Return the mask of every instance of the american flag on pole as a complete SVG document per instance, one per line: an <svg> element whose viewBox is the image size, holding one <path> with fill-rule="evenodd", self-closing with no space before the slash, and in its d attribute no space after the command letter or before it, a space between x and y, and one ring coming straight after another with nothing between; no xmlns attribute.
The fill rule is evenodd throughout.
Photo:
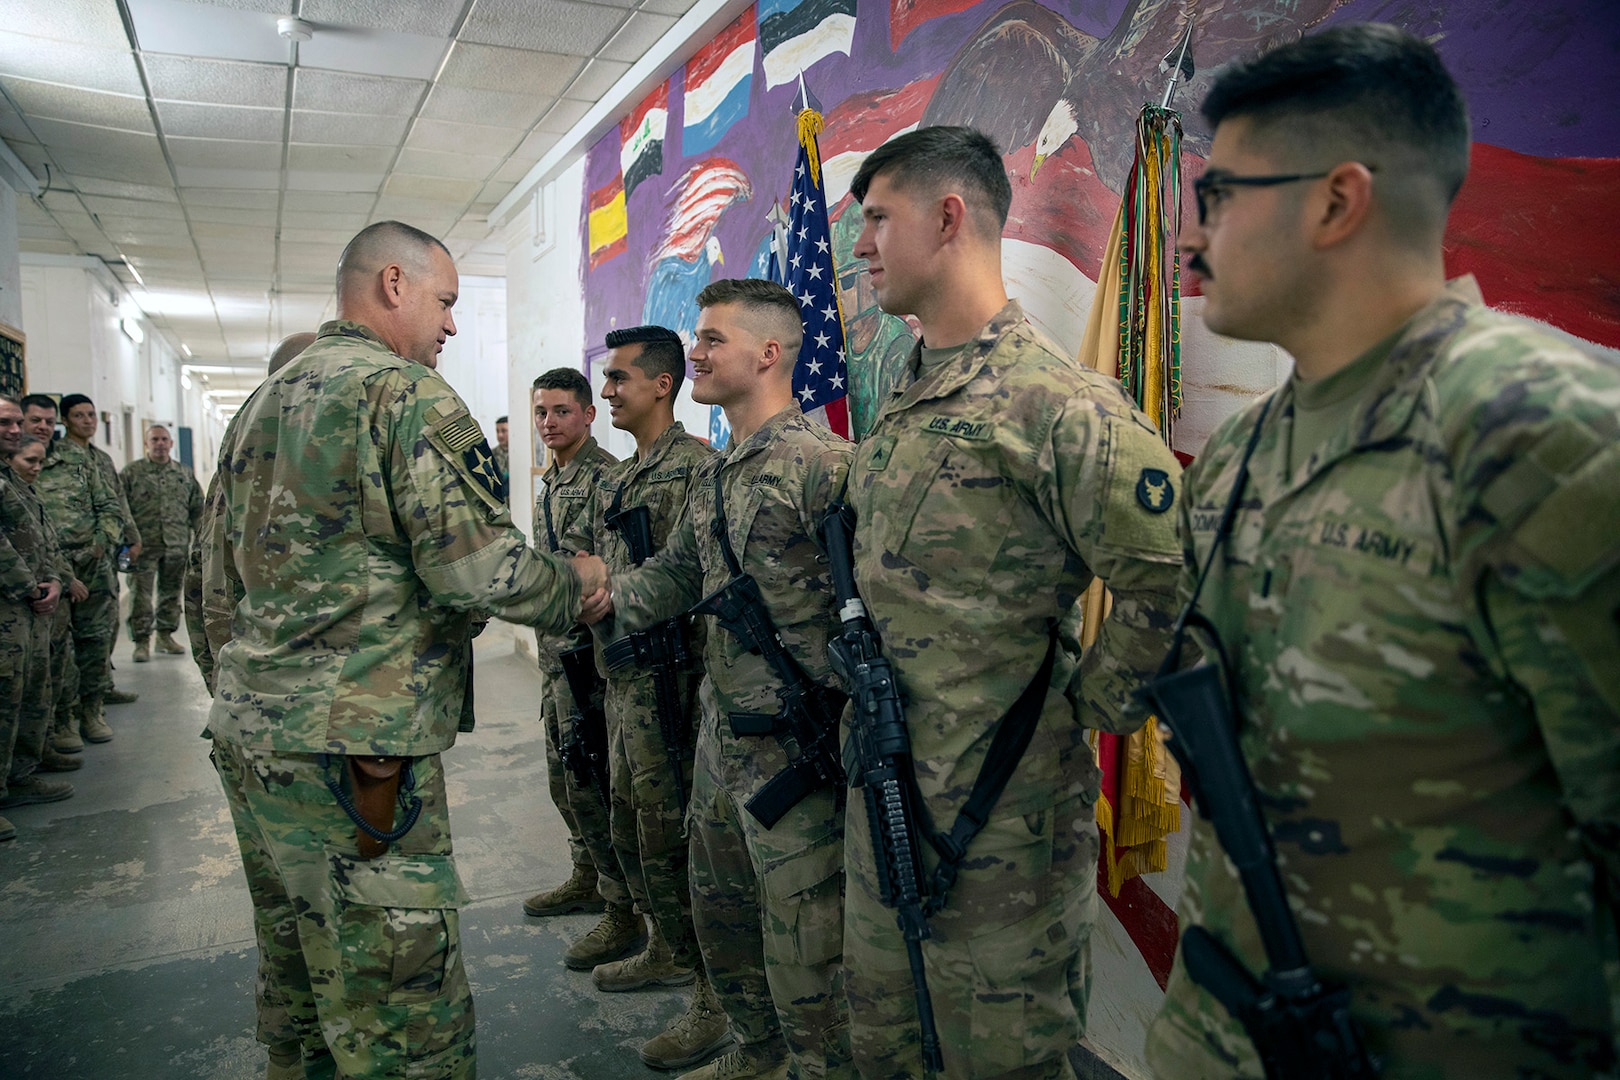
<svg viewBox="0 0 1620 1080"><path fill-rule="evenodd" d="M844 437L849 438L848 377L843 326L835 273L817 137L824 123L820 113L807 107L798 116L799 149L790 199L786 257L782 268L785 286L799 299L805 332L794 374L793 387L802 411Z"/></svg>

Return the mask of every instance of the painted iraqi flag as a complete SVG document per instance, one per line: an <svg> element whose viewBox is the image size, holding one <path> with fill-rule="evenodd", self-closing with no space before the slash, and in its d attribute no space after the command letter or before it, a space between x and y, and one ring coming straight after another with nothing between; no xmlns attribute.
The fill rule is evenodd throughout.
<svg viewBox="0 0 1620 1080"><path fill-rule="evenodd" d="M590 269L594 270L601 264L627 251L627 218L625 204L625 191L622 177L616 176L610 183L590 193L588 205L587 228Z"/></svg>
<svg viewBox="0 0 1620 1080"><path fill-rule="evenodd" d="M663 166L663 149L668 116L669 84L667 80L645 98L620 124L621 144L621 167L625 199L629 197L641 182L651 176L661 174Z"/></svg>
<svg viewBox="0 0 1620 1080"><path fill-rule="evenodd" d="M835 53L850 54L856 20L856 0L759 0L757 7L759 37L767 88L791 82L819 60Z"/></svg>
<svg viewBox="0 0 1620 1080"><path fill-rule="evenodd" d="M756 36L756 15L751 7L694 55L687 65L685 74L684 121L682 132L682 154L688 157L708 153L736 121L747 115L754 63Z"/></svg>

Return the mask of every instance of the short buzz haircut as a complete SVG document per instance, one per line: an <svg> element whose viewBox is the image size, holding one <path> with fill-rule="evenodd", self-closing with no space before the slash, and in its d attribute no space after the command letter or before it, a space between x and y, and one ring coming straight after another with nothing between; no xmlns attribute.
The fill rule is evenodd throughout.
<svg viewBox="0 0 1620 1080"><path fill-rule="evenodd" d="M606 348L614 349L633 344L639 344L643 347L632 362L652 379L661 374L669 374L672 380L671 395L679 390L685 375L685 347L679 335L664 326L646 325L609 331L605 339Z"/></svg>
<svg viewBox="0 0 1620 1080"><path fill-rule="evenodd" d="M161 423L151 423L147 428L143 438L148 436L154 431L162 430L165 434L170 434L168 425Z"/></svg>
<svg viewBox="0 0 1620 1080"><path fill-rule="evenodd" d="M92 399L82 393L74 393L63 396L57 408L59 416L65 420L68 416L72 409L84 404L94 405Z"/></svg>
<svg viewBox="0 0 1620 1080"><path fill-rule="evenodd" d="M1212 129L1228 119L1248 118L1252 136L1293 165L1317 171L1345 161L1359 161L1379 174L1374 185L1388 196L1380 201L1397 226L1440 225L1468 172L1470 129L1466 103L1435 49L1422 39L1388 24L1364 23L1332 27L1228 68L1216 79L1201 108Z"/></svg>
<svg viewBox="0 0 1620 1080"><path fill-rule="evenodd" d="M369 277L391 263L397 263L416 273L424 273L428 267L431 250L435 248L451 258L448 248L437 238L422 230L395 220L376 222L364 228L349 241L339 259L336 287L341 295L347 283Z"/></svg>
<svg viewBox="0 0 1620 1080"><path fill-rule="evenodd" d="M738 305L757 324L770 329L760 336L776 338L790 358L796 358L803 339L803 324L799 303L791 292L780 284L764 279L717 279L702 289L695 300L699 309L728 304Z"/></svg>
<svg viewBox="0 0 1620 1080"><path fill-rule="evenodd" d="M561 367L547 370L533 380L531 392L542 390L567 391L572 393L582 410L592 406L592 391L589 381L578 369L566 367Z"/></svg>
<svg viewBox="0 0 1620 1080"><path fill-rule="evenodd" d="M497 424L509 423L509 416L505 415L496 418L495 424L499 425Z"/></svg>
<svg viewBox="0 0 1620 1080"><path fill-rule="evenodd" d="M48 410L54 413L59 412L57 402L49 396L41 393L32 393L24 396L17 402L24 412L31 408L35 408L43 410Z"/></svg>
<svg viewBox="0 0 1620 1080"><path fill-rule="evenodd" d="M858 202L864 202L873 178L884 174L896 190L919 190L935 196L948 188L957 190L987 235L999 237L1007 221L1013 194L1000 151L990 138L974 128L962 126L930 126L891 139L866 156L849 188Z"/></svg>

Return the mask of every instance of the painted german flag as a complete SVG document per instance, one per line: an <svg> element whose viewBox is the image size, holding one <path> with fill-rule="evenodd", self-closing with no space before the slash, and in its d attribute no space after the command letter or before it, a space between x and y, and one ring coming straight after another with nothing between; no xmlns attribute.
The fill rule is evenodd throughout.
<svg viewBox="0 0 1620 1080"><path fill-rule="evenodd" d="M616 176L610 183L592 192L589 199L587 232L590 270L594 268L627 250L627 220L625 202L625 189L622 177Z"/></svg>

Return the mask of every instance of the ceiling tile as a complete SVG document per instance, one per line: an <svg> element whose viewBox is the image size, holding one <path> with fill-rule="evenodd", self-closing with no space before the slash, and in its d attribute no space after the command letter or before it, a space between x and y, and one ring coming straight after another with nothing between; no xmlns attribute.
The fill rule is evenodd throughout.
<svg viewBox="0 0 1620 1080"><path fill-rule="evenodd" d="M490 177L491 181L503 181L514 182L522 180L537 163L544 149L532 156L513 156ZM547 142L534 144L543 145L548 148L562 137L553 133L538 133L539 138ZM526 146L535 140L535 135L524 141Z"/></svg>
<svg viewBox="0 0 1620 1080"><path fill-rule="evenodd" d="M607 94L632 65L624 62L606 60L598 57L591 60L564 93L564 97L587 101L593 104Z"/></svg>
<svg viewBox="0 0 1620 1080"><path fill-rule="evenodd" d="M313 39L299 46L299 64L301 68L318 69L409 79L432 79L440 67L450 44L446 38L425 36L378 29L340 30L323 31L318 27Z"/></svg>
<svg viewBox="0 0 1620 1080"><path fill-rule="evenodd" d="M604 44L624 19L626 11L600 5L559 0L480 0L462 30L462 40L480 43L584 56L592 55Z"/></svg>
<svg viewBox="0 0 1620 1080"><path fill-rule="evenodd" d="M300 10L300 16L315 24L328 23L348 27L368 27L436 37L448 37L455 26L462 5L437 0L303 0Z"/></svg>
<svg viewBox="0 0 1620 1080"><path fill-rule="evenodd" d="M445 216L446 210L444 204L437 199L390 195L386 194L379 198L372 216L373 221L391 218L408 221L415 219L439 218Z"/></svg>
<svg viewBox="0 0 1620 1080"><path fill-rule="evenodd" d="M184 187L263 189L278 187L281 179L280 169L245 169L194 167L176 165L176 171L179 183Z"/></svg>
<svg viewBox="0 0 1620 1080"><path fill-rule="evenodd" d="M230 207L198 205L188 207L188 214L191 222L205 222L250 224L273 227L280 218L276 209L246 209Z"/></svg>
<svg viewBox="0 0 1620 1080"><path fill-rule="evenodd" d="M445 203L454 204L454 209L458 209L473 199L482 186L479 179L456 179L427 176L405 175L397 173L389 177L383 188L385 196L398 196L436 200Z"/></svg>
<svg viewBox="0 0 1620 1080"><path fill-rule="evenodd" d="M236 62L145 53L144 60L154 99L278 109L285 106L287 71L286 66Z"/></svg>
<svg viewBox="0 0 1620 1080"><path fill-rule="evenodd" d="M116 6L100 0L6 0L6 17L8 25L27 27L31 33L41 37L111 48L128 48L127 36Z"/></svg>
<svg viewBox="0 0 1620 1080"><path fill-rule="evenodd" d="M274 109L222 106L175 102L161 102L156 105L165 137L190 137L277 142L282 141L284 109Z"/></svg>
<svg viewBox="0 0 1620 1080"><path fill-rule="evenodd" d="M105 195L116 197L157 201L177 201L177 195L171 184L160 186L136 184L90 177L79 178L74 176L71 180L73 186L81 193Z"/></svg>
<svg viewBox="0 0 1620 1080"><path fill-rule="evenodd" d="M425 81L390 78L299 68L296 73L293 103L295 109L330 112L409 116L413 113L426 85Z"/></svg>
<svg viewBox="0 0 1620 1080"><path fill-rule="evenodd" d="M67 234L53 223L19 223L18 228L19 241L37 240L68 241Z"/></svg>
<svg viewBox="0 0 1620 1080"><path fill-rule="evenodd" d="M488 124L502 127L526 128L532 125L544 106L526 96L495 91L436 85L421 113L424 118Z"/></svg>
<svg viewBox="0 0 1620 1080"><path fill-rule="evenodd" d="M282 157L281 143L258 142L218 139L171 138L165 140L176 167L212 169L279 170Z"/></svg>
<svg viewBox="0 0 1620 1080"><path fill-rule="evenodd" d="M289 210L282 216L283 236L289 239L302 239L297 235L306 232L323 235L351 237L367 223L366 213L338 213L309 210Z"/></svg>
<svg viewBox="0 0 1620 1080"><path fill-rule="evenodd" d="M632 14L629 20L597 54L606 59L633 63L639 59L677 23L677 18L669 16L639 11Z"/></svg>
<svg viewBox="0 0 1620 1080"><path fill-rule="evenodd" d="M77 255L81 253L79 246L71 240L27 239L20 243L20 250L31 253L42 254Z"/></svg>
<svg viewBox="0 0 1620 1080"><path fill-rule="evenodd" d="M660 14L678 16L683 15L696 4L696 0L642 0L640 7L642 11L648 11Z"/></svg>
<svg viewBox="0 0 1620 1080"><path fill-rule="evenodd" d="M287 63L291 57L290 43L278 36L275 15L269 12L240 9L225 5L193 3L186 0L125 0L141 49L152 52L270 63Z"/></svg>
<svg viewBox="0 0 1620 1080"><path fill-rule="evenodd" d="M77 193L66 189L57 188L45 191L39 196L39 200L47 211L54 213L60 212L75 213L85 213L85 207Z"/></svg>
<svg viewBox="0 0 1620 1080"><path fill-rule="evenodd" d="M184 246L134 240L126 242L115 236L125 257L134 262L145 274L145 266L148 261L161 260L169 260L178 264L188 260L194 265L196 261L195 251L188 245ZM173 239L173 234L168 238Z"/></svg>
<svg viewBox="0 0 1620 1080"><path fill-rule="evenodd" d="M340 248L357 232L363 222L341 229L312 227L304 215L294 219L290 218L288 224L281 229L281 240L284 248L290 244L318 244L335 245Z"/></svg>
<svg viewBox="0 0 1620 1080"><path fill-rule="evenodd" d="M87 195L83 197L81 204L99 217L136 218L151 220L180 221L184 219L184 214L178 203L146 200L135 200L112 197Z"/></svg>
<svg viewBox="0 0 1620 1080"><path fill-rule="evenodd" d="M464 42L456 43L438 81L442 85L495 90L539 96L557 96L584 64L583 57Z"/></svg>
<svg viewBox="0 0 1620 1080"><path fill-rule="evenodd" d="M405 145L407 151L416 149L449 153L478 155L500 159L511 152L525 136L525 129L495 127L419 118L414 124Z"/></svg>
<svg viewBox="0 0 1620 1080"><path fill-rule="evenodd" d="M288 168L303 171L359 172L383 171L389 167L396 153L393 147L342 145L295 145L288 148Z"/></svg>
<svg viewBox="0 0 1620 1080"><path fill-rule="evenodd" d="M286 182L288 191L347 193L373 193L380 187L385 175L383 171L367 172L348 172L289 169Z"/></svg>
<svg viewBox="0 0 1620 1080"><path fill-rule="evenodd" d="M275 239L274 226L259 226L237 223L198 222L193 225L193 232L199 249L206 258L211 250L222 246L240 243L247 244L250 248L261 247L273 254Z"/></svg>
<svg viewBox="0 0 1620 1080"><path fill-rule="evenodd" d="M257 190L215 189L186 187L181 190L182 198L188 208L207 207L219 207L274 210L278 204L279 196L276 190Z"/></svg>
<svg viewBox="0 0 1620 1080"><path fill-rule="evenodd" d="M501 158L439 152L416 149L406 149L400 152L396 172L419 176L442 177L483 181L500 165Z"/></svg>
<svg viewBox="0 0 1620 1080"><path fill-rule="evenodd" d="M0 138L9 143L35 143L35 137L21 115L0 101Z"/></svg>
<svg viewBox="0 0 1620 1080"><path fill-rule="evenodd" d="M591 103L569 99L561 99L552 107L538 125L538 130L544 132L562 134L567 132L590 111Z"/></svg>
<svg viewBox="0 0 1620 1080"><path fill-rule="evenodd" d="M49 82L60 82L66 77L71 78L72 84L85 89L130 95L144 95L138 72L126 42L122 48L99 48L8 31L0 36L0 73ZM6 22L8 26L15 25L8 8Z"/></svg>
<svg viewBox="0 0 1620 1080"><path fill-rule="evenodd" d="M284 204L287 211L307 211L350 214L363 216L370 211L374 202L374 193L370 195L288 190Z"/></svg>
<svg viewBox="0 0 1620 1080"><path fill-rule="evenodd" d="M514 181L493 180L484 186L476 200L477 204L488 204L492 206L505 197L516 186Z"/></svg>
<svg viewBox="0 0 1620 1080"><path fill-rule="evenodd" d="M0 84L22 112L30 117L42 117L147 133L153 132L149 109L144 98L93 91L71 86L7 77L0 80Z"/></svg>
<svg viewBox="0 0 1620 1080"><path fill-rule="evenodd" d="M290 140L295 143L380 145L393 147L398 146L404 136L409 120L408 116L385 116L318 112L295 109L292 119Z"/></svg>

